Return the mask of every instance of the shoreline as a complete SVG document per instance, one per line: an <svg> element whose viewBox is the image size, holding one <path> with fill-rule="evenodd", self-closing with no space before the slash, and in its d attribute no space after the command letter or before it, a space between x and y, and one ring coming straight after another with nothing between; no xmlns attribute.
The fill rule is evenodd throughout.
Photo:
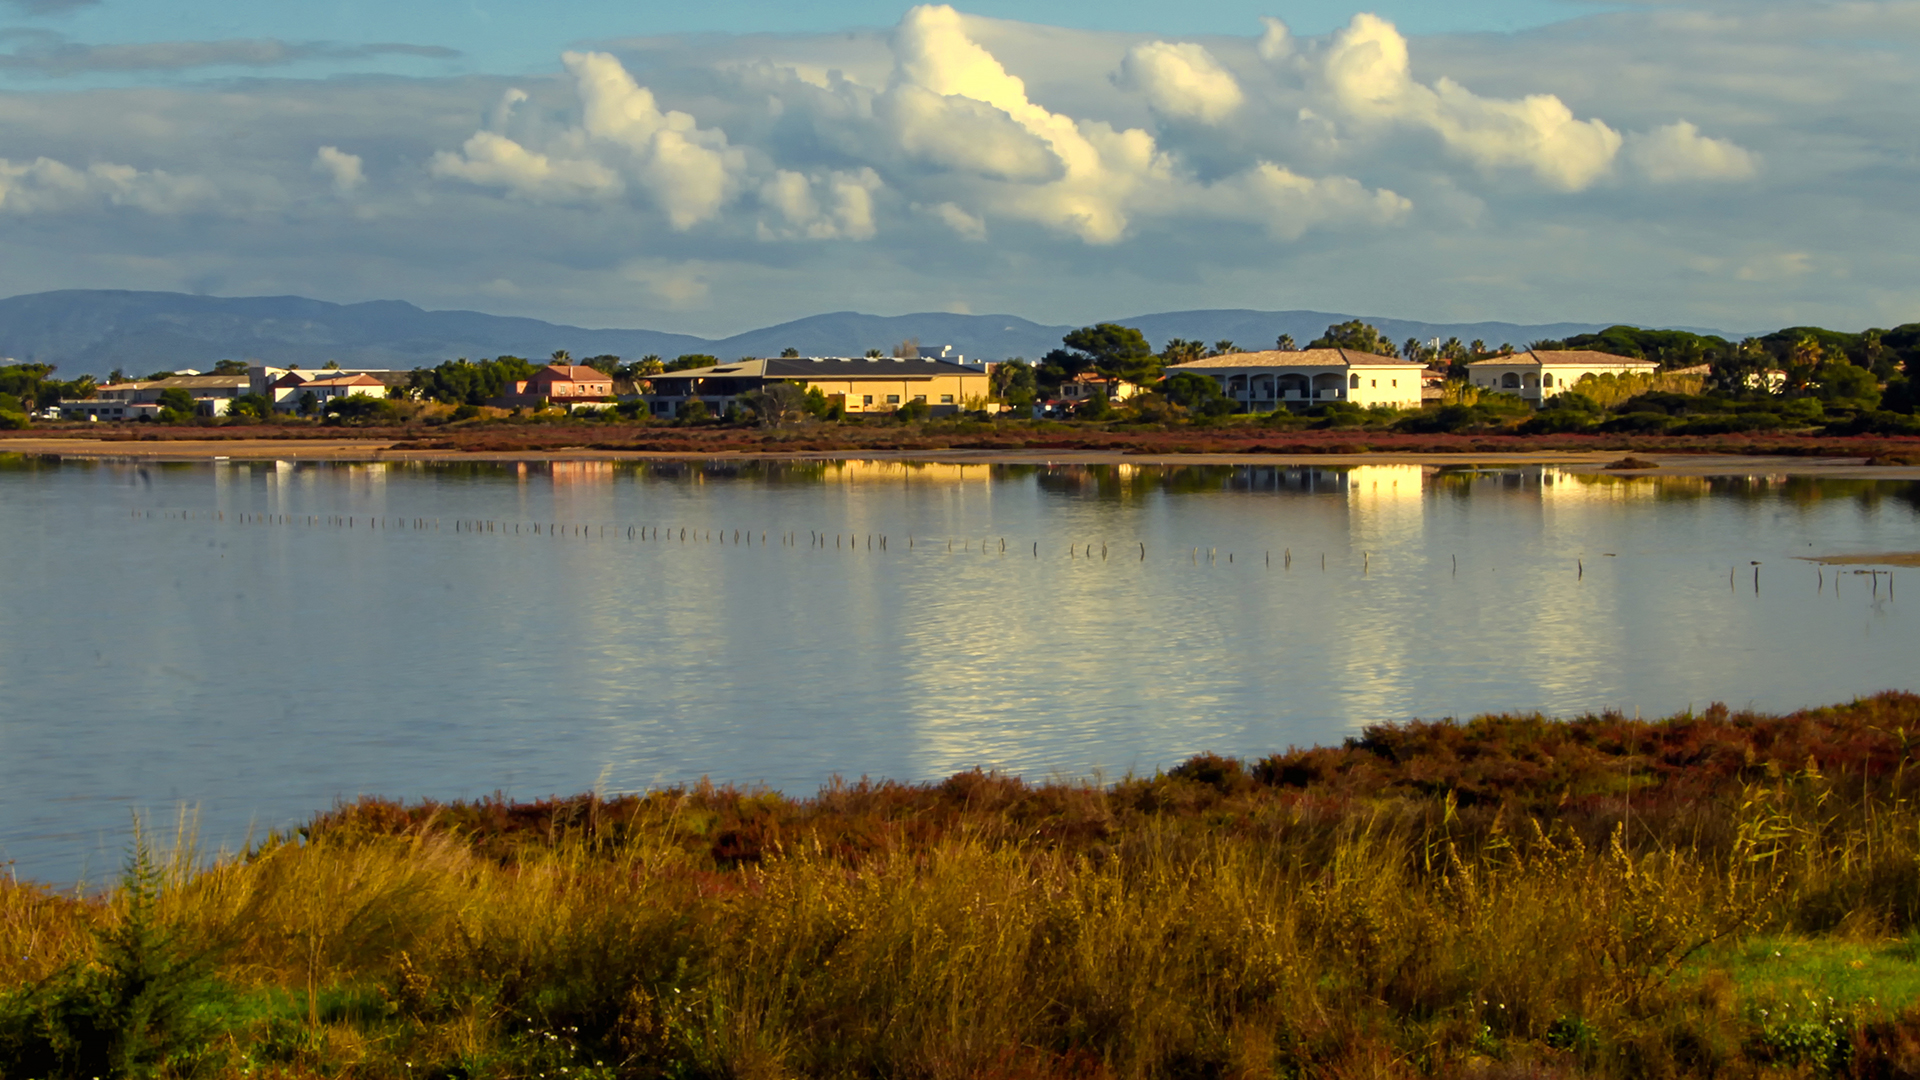
<svg viewBox="0 0 1920 1080"><path fill-rule="evenodd" d="M1624 451L1551 450L1427 452L1414 451L1308 454L1266 453L1137 453L1109 450L1057 449L1026 450L943 448L901 450L863 449L776 451L760 450L662 451L597 449L583 446L519 451L481 451L393 449L402 440L320 439L159 440L149 441L55 438L0 439L0 453L88 461L209 462L217 460L363 463L382 462L476 462L509 463L595 461L886 461L937 464L1027 465L1207 465L1346 466L1396 464L1434 467L1552 465L1578 472L1596 472L1627 455ZM1656 469L1611 470L1627 476L1797 476L1860 479L1920 480L1920 465L1868 465L1866 457L1799 457L1786 455L1638 452L1631 455L1655 463Z"/></svg>

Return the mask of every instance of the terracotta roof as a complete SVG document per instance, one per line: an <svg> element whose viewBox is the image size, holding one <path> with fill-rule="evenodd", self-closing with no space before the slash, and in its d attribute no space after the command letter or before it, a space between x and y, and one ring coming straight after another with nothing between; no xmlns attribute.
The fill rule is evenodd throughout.
<svg viewBox="0 0 1920 1080"><path fill-rule="evenodd" d="M1320 348L1288 351L1272 350L1226 354L1167 366L1169 372L1225 368L1314 367L1425 367L1420 363L1353 350L1334 348Z"/></svg>
<svg viewBox="0 0 1920 1080"><path fill-rule="evenodd" d="M1489 366L1536 363L1549 366L1636 365L1658 366L1652 361L1589 350L1526 350L1503 357L1494 357L1470 362L1469 366Z"/></svg>
<svg viewBox="0 0 1920 1080"><path fill-rule="evenodd" d="M585 365L568 365L550 364L533 377L537 379L544 376L557 380L563 380L579 382L612 382L612 376L595 368Z"/></svg>

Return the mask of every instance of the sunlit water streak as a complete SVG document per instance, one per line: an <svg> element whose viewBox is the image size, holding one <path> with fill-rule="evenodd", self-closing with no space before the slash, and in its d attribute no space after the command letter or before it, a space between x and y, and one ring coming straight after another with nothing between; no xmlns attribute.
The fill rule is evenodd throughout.
<svg viewBox="0 0 1920 1080"><path fill-rule="evenodd" d="M1441 474L1415 466L1347 469L561 463L549 465L58 464L0 458L0 854L24 875L64 880L113 872L131 809L166 815L178 804L198 805L208 843L229 843L362 793L441 798L639 789L707 777L807 794L832 774L925 780L979 765L1041 778L1150 772L1203 749L1249 755L1342 737L1368 722L1503 710L1668 712L1714 701L1783 709L1909 684L1915 635L1887 584L1793 560L1799 554L1920 549L1920 489L1908 482L1581 478L1541 468Z"/></svg>

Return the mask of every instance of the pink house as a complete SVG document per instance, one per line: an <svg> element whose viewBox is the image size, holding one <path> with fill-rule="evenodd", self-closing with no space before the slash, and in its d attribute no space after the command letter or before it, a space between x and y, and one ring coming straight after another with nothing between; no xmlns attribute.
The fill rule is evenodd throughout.
<svg viewBox="0 0 1920 1080"><path fill-rule="evenodd" d="M503 406L532 405L545 401L557 405L604 401L613 396L613 377L590 366L551 364L534 375L531 379L512 383L495 403Z"/></svg>

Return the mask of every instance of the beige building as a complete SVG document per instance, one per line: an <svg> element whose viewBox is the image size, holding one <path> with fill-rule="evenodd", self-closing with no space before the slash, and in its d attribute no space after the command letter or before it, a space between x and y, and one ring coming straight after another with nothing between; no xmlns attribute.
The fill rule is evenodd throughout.
<svg viewBox="0 0 1920 1080"><path fill-rule="evenodd" d="M1656 362L1587 350L1528 350L1507 356L1494 357L1468 363L1469 379L1473 385L1498 392L1512 394L1537 403L1573 387L1581 377L1589 375L1651 374L1659 370Z"/></svg>
<svg viewBox="0 0 1920 1080"><path fill-rule="evenodd" d="M779 381L796 385L808 391L817 389L832 402L840 403L848 415L887 415L912 402L924 402L934 415L950 414L965 408L983 408L990 389L986 369L935 359L903 358L759 358L651 376L651 390L642 396L656 416L676 416L686 404L697 399L718 415L738 397Z"/></svg>
<svg viewBox="0 0 1920 1080"><path fill-rule="evenodd" d="M1167 376L1186 371L1216 379L1228 398L1249 412L1270 412L1282 407L1300 408L1340 401L1365 407L1378 405L1412 409L1421 406L1423 364L1338 347L1300 350L1236 353L1200 359L1166 367Z"/></svg>
<svg viewBox="0 0 1920 1080"><path fill-rule="evenodd" d="M378 398L387 398L387 387L381 380L366 374L341 374L331 371L322 370L310 373L291 372L272 383L273 407L278 412L296 412L305 403L315 411L321 411L329 401L358 394Z"/></svg>

